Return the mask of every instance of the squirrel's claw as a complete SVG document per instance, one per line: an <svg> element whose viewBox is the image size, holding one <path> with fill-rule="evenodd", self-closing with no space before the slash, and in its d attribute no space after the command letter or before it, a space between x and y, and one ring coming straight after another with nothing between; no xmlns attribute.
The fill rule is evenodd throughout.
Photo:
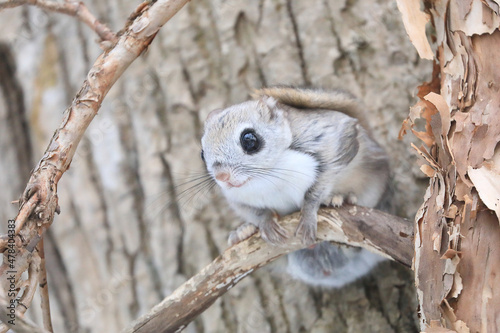
<svg viewBox="0 0 500 333"><path fill-rule="evenodd" d="M346 201L349 204L356 205L358 200L356 195L353 193L349 193L346 197L340 194L337 194L332 197L330 204L330 206L335 207L339 207L343 205Z"/></svg>
<svg viewBox="0 0 500 333"><path fill-rule="evenodd" d="M330 205L333 207L341 207L344 202L344 196L340 194L337 194L332 197Z"/></svg>
<svg viewBox="0 0 500 333"><path fill-rule="evenodd" d="M228 239L228 245L231 246L236 244L250 237L257 232L257 227L254 225L250 223L245 223L241 225L237 228L237 229L230 232Z"/></svg>
<svg viewBox="0 0 500 333"><path fill-rule="evenodd" d="M261 233L261 237L267 242L271 244L276 246L285 243L288 237L286 230L282 226L278 224L278 220L279 216L274 212L272 219L268 220L259 227Z"/></svg>
<svg viewBox="0 0 500 333"><path fill-rule="evenodd" d="M297 228L295 232L295 236L300 236L301 240L301 242L305 245L310 245L315 243L316 241L317 228L316 221L307 221L302 218L301 219Z"/></svg>

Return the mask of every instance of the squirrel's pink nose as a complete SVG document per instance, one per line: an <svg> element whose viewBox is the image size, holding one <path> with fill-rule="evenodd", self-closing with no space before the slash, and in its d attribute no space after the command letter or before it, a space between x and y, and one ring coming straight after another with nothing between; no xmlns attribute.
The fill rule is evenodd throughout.
<svg viewBox="0 0 500 333"><path fill-rule="evenodd" d="M225 172L219 172L221 173L217 173L215 177L218 180L223 182L227 182L230 178L230 177L229 173Z"/></svg>

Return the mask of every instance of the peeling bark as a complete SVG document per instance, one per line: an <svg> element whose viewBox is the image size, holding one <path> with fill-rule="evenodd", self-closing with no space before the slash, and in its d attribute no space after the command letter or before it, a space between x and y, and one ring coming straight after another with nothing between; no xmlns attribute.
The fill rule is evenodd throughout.
<svg viewBox="0 0 500 333"><path fill-rule="evenodd" d="M436 31L436 51L435 58L438 66L432 82L424 84L420 89L421 100L412 109L409 124L420 116L426 119L426 131L416 132L425 144L417 149L427 164L421 168L430 178L430 184L422 206L416 216L415 268L420 307L421 329L431 332L445 328L460 332L496 332L500 330L500 277L498 273L500 232L498 206L500 199L498 184L500 165L498 146L500 139L500 97L498 55L500 51L500 40L498 3L475 1L423 1ZM421 30L425 27L408 23L407 30Z"/></svg>

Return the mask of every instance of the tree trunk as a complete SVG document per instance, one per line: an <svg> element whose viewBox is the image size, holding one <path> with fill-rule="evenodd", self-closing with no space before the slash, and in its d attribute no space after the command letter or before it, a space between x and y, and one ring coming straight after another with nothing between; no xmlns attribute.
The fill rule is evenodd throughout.
<svg viewBox="0 0 500 333"><path fill-rule="evenodd" d="M430 184L423 204L416 217L415 268L420 307L421 327L429 332L441 331L444 327L459 332L500 332L500 276L498 268L500 261L500 227L499 223L500 211L500 156L498 146L500 138L500 69L498 57L500 50L499 5L491 1L472 0L468 1L423 1L436 32L436 70L432 81L420 88L421 101L412 109L410 118L424 117L427 123L425 130L417 134L427 146L419 149L428 162L422 169L430 176ZM406 27L420 54L432 57L432 52L425 39L417 38L425 34L425 18L419 22L406 21ZM403 12L410 12L412 3L408 1L401 1ZM414 13L420 11L419 6L415 6Z"/></svg>
<svg viewBox="0 0 500 333"><path fill-rule="evenodd" d="M228 232L239 223L217 191L194 194L181 185L203 169L199 154L203 120L211 110L246 100L253 88L276 84L309 85L315 87L348 89L362 99L370 110L367 114L376 137L392 155L396 190L395 204L399 215L413 217L423 195L422 186L427 182L418 169L408 143L397 141L399 127L413 101L414 87L429 78L430 63L422 63L406 36L396 5L390 1L368 2L324 0L200 1L189 3L163 28L147 52L131 66L110 92L82 141L70 168L59 184L59 204L63 213L56 217L45 242L48 275L55 331L80 332L117 332L161 300L225 249ZM91 65L100 52L94 32L71 17L45 13L37 8L8 9L0 13L1 65L0 114L10 121L0 123L0 184L2 188L0 218L4 221L15 216L15 207L5 204L18 198L31 169L39 158ZM218 301L187 328L186 332L417 332L416 305L412 273L394 263L385 262L367 277L339 291L310 288L273 270L264 268L248 277ZM133 1L108 2L85 1L90 10L115 31L121 28L137 3ZM28 312L36 321L42 316L35 305Z"/></svg>

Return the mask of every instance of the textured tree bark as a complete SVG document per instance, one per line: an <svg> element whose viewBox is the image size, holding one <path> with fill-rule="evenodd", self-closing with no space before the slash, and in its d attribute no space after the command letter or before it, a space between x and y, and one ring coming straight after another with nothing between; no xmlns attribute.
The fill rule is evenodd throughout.
<svg viewBox="0 0 500 333"><path fill-rule="evenodd" d="M210 110L245 100L254 88L274 84L312 85L327 88L341 87L350 90L366 102L376 138L392 153L396 187L405 194L395 197L398 214L411 217L421 200L423 180L406 143L396 141L397 133L411 103L414 87L429 77L429 65L421 63L405 34L395 4L389 1L370 3L326 0L304 1L202 1L188 4L163 30L145 55L133 64L111 91L84 137L68 171L61 180L58 191L62 214L57 217L45 242L49 286L55 331L117 332L153 306L224 251L228 232L238 222L217 192L195 194L180 186L189 176L203 168L198 157L202 123ZM245 279L186 328L186 332L417 332L412 274L394 263L384 263L369 276L341 290L311 289L279 272L279 268L259 270ZM25 106L22 112L13 113L17 120L29 124L29 132L16 135L15 128L6 126L0 131L1 167L2 205L18 198L34 160L38 160L91 65L100 53L94 32L71 17L48 14L31 7L0 12L0 38L13 56L18 71L10 77L19 82L19 93ZM135 1L108 2L86 1L88 9L114 31L121 28L136 5ZM34 152L27 163L9 156L24 156L28 150L16 146L25 138ZM0 212L2 222L15 216L15 207L5 207ZM40 322L42 314L33 305L28 313L34 321ZM3 117L8 103L3 93L0 111Z"/></svg>
<svg viewBox="0 0 500 333"><path fill-rule="evenodd" d="M444 328L460 332L500 332L500 275L498 271L500 256L498 249L500 242L499 208L500 196L500 157L498 147L500 139L500 97L498 55L500 51L499 6L496 1L424 1L426 10L436 31L436 67L432 81L422 86L419 95L421 99L412 109L407 124L413 126L413 120L421 116L426 122L425 130L416 133L426 145L417 149L427 162L421 169L430 177L430 183L422 206L416 216L415 268L417 291L419 296L421 329L430 332L441 332ZM417 23L406 21L409 34L420 52L428 47L416 36L424 34L426 19ZM403 12L410 7L405 4Z"/></svg>

